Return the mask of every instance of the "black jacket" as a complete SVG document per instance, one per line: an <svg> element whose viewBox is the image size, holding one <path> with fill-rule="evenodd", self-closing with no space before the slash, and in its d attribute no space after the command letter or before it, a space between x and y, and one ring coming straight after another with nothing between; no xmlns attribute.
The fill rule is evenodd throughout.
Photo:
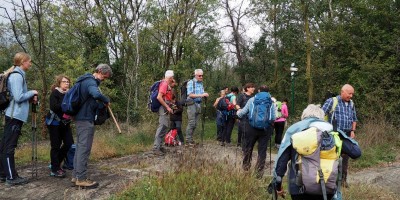
<svg viewBox="0 0 400 200"><path fill-rule="evenodd" d="M173 108L174 113L170 115L170 121L182 121L182 117L183 109L182 103L178 101L176 101L174 105L175 105L177 106Z"/></svg>

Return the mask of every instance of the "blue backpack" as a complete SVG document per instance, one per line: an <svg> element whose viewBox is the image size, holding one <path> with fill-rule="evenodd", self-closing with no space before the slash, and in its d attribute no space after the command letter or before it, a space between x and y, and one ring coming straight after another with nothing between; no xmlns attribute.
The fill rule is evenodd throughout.
<svg viewBox="0 0 400 200"><path fill-rule="evenodd" d="M64 97L61 106L63 114L64 113L71 116L75 116L79 111L81 107L81 106L84 102L82 99L80 90L80 86L82 81L92 77L88 77L76 82L76 83L72 88L68 90Z"/></svg>
<svg viewBox="0 0 400 200"><path fill-rule="evenodd" d="M274 114L275 110L272 109L272 101L268 93L264 92L259 92L254 98L254 102L250 105L248 117L249 117L249 123L253 128L260 129L264 129L268 128L275 119Z"/></svg>
<svg viewBox="0 0 400 200"><path fill-rule="evenodd" d="M160 107L161 107L161 103L159 102L157 98L159 90L159 86L162 80L158 81L157 81L151 86L149 91L150 91L148 102L148 109L152 111L153 112L158 112Z"/></svg>

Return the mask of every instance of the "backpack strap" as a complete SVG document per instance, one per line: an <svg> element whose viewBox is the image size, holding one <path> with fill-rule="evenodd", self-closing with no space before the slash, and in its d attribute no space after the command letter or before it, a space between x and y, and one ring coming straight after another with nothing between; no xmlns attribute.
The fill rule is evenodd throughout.
<svg viewBox="0 0 400 200"><path fill-rule="evenodd" d="M319 177L319 181L320 183L323 196L323 199L326 200L327 200L327 195L325 183L324 176L321 168L320 165L318 171Z"/></svg>

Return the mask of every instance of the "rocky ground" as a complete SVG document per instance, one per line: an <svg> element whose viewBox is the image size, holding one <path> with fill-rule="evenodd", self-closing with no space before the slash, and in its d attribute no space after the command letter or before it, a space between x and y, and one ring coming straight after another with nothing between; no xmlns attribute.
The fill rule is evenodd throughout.
<svg viewBox="0 0 400 200"><path fill-rule="evenodd" d="M109 159L94 163L89 165L89 170L90 178L100 183L99 187L95 189L81 189L71 186L70 179L70 171L67 177L62 179L50 177L47 163L39 163L38 174L38 178L32 178L28 184L21 186L16 186L10 187L0 184L0 199L80 199L108 199L112 195L121 191L134 181L145 176L161 174L163 171L170 170L171 163L175 159L181 159L192 154L204 156L210 159L221 160L234 167L240 167L241 163L241 153L240 149L233 146L229 147L222 147L214 143L197 148L171 147L170 152L164 157L157 157L148 152L141 153L118 158ZM389 188L393 192L400 196L400 163L392 163L387 166L368 169L351 174L350 183L359 182L375 184ZM31 166L25 166L18 169L21 176L31 177ZM269 175L269 158L267 158L268 162L265 173Z"/></svg>

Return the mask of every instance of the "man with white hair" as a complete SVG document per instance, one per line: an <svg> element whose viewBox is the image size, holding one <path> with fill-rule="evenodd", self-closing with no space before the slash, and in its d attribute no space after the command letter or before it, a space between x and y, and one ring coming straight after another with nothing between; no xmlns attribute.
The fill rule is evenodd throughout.
<svg viewBox="0 0 400 200"><path fill-rule="evenodd" d="M302 121L296 123L289 127L286 132L277 155L274 170L274 178L269 187L273 188L278 196L284 196L283 184L282 183L283 177L287 174L289 182L288 185L288 189L293 200L306 199L323 199L323 194L316 194L309 191L316 188L304 187L305 182L316 179L313 177L309 177L296 171L301 171L302 167L300 166L302 162L306 162L303 158L301 162L298 161L299 154L295 147L299 143L313 143L317 137L310 137L306 139L305 134L301 135L301 141L295 139L300 137L294 135L303 133L313 127L320 131L321 135L326 131L328 133L332 131L333 127L330 123L323 121L324 117L324 112L319 105L310 104L303 112L301 118ZM356 141L349 137L342 131L338 130L338 136L341 142L340 147L337 146L339 142L336 145L342 153L347 155L354 159L361 157L361 150ZM339 187L332 191L327 189L327 185L325 193L328 199L331 199L334 194L340 194L340 184ZM307 148L310 153L309 157L313 155L321 156L322 154L311 153L311 149ZM324 180L331 178L324 170L324 175L328 175ZM316 187L322 190L324 190L321 185ZM334 174L332 169L331 176L339 175L338 174ZM297 175L301 175L302 179L301 181ZM305 132L308 134L312 135L312 132ZM317 148L322 148L322 141L319 147ZM335 182L337 177L332 177ZM311 166L308 170L314 170ZM336 155L336 150L332 153ZM334 138L335 144L337 138ZM318 167L321 168L322 164Z"/></svg>
<svg viewBox="0 0 400 200"><path fill-rule="evenodd" d="M195 128L196 128L198 119L201 112L201 107L202 97L206 98L210 95L204 91L203 82L203 70L201 69L196 69L194 72L195 77L191 80L187 82L187 106L188 122L186 131L186 135L187 145L190 146L196 145L193 139L193 135Z"/></svg>
<svg viewBox="0 0 400 200"><path fill-rule="evenodd" d="M160 103L162 106L161 105L158 112L159 118L159 123L158 127L156 131L154 143L153 148L153 153L160 156L165 155L166 151L162 146L162 142L168 130L169 124L169 113L173 113L173 109L169 106L169 104L172 100L172 90L171 86L173 81L174 73L172 70L168 70L165 72L165 76L164 78L161 82L159 86L158 94L157 99Z"/></svg>
<svg viewBox="0 0 400 200"><path fill-rule="evenodd" d="M341 94L335 97L327 99L322 108L325 114L329 117L328 121L335 127L335 126L339 129L346 133L347 136L354 138L356 129L357 119L356 112L353 101L351 100L354 94L354 89L350 84L345 84L341 89ZM343 186L348 187L347 179L349 158L347 155L343 155Z"/></svg>

